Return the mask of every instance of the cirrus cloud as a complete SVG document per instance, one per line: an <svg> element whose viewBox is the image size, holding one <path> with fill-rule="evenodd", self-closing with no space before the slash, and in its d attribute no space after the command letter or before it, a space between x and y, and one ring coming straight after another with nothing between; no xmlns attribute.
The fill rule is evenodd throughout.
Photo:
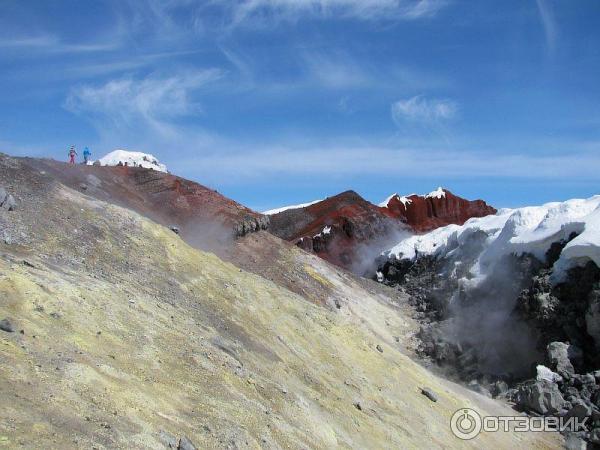
<svg viewBox="0 0 600 450"><path fill-rule="evenodd" d="M404 100L399 100L393 103L391 107L391 113L393 121L399 125L408 122L413 122L425 124L432 124L451 119L455 117L458 111L458 106L454 101L446 99L428 99L422 96L415 96Z"/></svg>
<svg viewBox="0 0 600 450"><path fill-rule="evenodd" d="M71 89L64 105L67 110L90 118L95 126L100 129L122 129L135 126L145 126L163 134L169 134L172 130L171 122L174 118L201 112L201 107L193 98L193 93L202 87L223 77L224 73L221 69L206 69L165 77L151 76L141 79L126 77L112 80L100 85L83 85Z"/></svg>
<svg viewBox="0 0 600 450"><path fill-rule="evenodd" d="M233 10L233 23L237 24L258 19L296 20L303 17L369 20L410 20L433 16L446 5L447 0L247 0L236 4Z"/></svg>

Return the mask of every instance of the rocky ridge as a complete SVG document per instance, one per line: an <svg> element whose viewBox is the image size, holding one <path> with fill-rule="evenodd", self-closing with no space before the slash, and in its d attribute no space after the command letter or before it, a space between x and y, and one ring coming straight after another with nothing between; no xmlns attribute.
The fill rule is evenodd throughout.
<svg viewBox="0 0 600 450"><path fill-rule="evenodd" d="M419 233L450 224L462 224L470 218L493 214L497 211L480 200L471 201L455 196L450 191L441 189L425 196L413 195L402 197L395 194L378 206L367 201L354 191L348 191L302 207L289 209L270 215L270 231L277 236L294 243L305 250L313 252L328 261L362 275L373 269L366 261L372 261L377 254L408 233Z"/></svg>

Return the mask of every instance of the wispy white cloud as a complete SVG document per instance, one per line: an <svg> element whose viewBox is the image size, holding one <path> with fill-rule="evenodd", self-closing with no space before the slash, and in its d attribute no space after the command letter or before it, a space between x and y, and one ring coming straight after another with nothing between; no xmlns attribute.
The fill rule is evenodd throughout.
<svg viewBox="0 0 600 450"><path fill-rule="evenodd" d="M408 122L413 122L425 124L434 124L454 118L457 114L458 108L457 104L453 101L446 99L428 99L422 96L416 96L403 100L399 100L392 104L391 109L392 120L399 125Z"/></svg>
<svg viewBox="0 0 600 450"><path fill-rule="evenodd" d="M545 35L545 39L548 51L552 53L555 49L557 37L558 32L552 8L548 0L536 0L541 22L543 26Z"/></svg>
<svg viewBox="0 0 600 450"><path fill-rule="evenodd" d="M27 49L32 50L43 50L44 52L61 53L75 53L98 52L114 50L117 46L117 42L97 42L72 44L63 41L54 35L42 34L43 35L23 36L25 37L0 38L0 49L17 50L22 50Z"/></svg>
<svg viewBox="0 0 600 450"><path fill-rule="evenodd" d="M370 20L395 20L404 19L409 20L433 16L448 3L444 0L246 0L234 4L233 11L233 24L238 24L253 20L289 20L294 21L304 17Z"/></svg>
<svg viewBox="0 0 600 450"><path fill-rule="evenodd" d="M409 146L321 146L299 147L279 145L250 149L240 143L222 141L215 144L219 151L203 150L188 158L177 158L169 163L169 167L177 172L191 174L200 179L223 185L243 184L255 180L270 180L312 177L337 177L396 176L397 171L390 172L390 167L396 168L407 177L426 178L462 177L550 179L600 180L597 168L600 164L600 144L596 143L592 150L577 150L577 158L573 157L573 150L556 154L496 153L468 151L421 145Z"/></svg>
<svg viewBox="0 0 600 450"><path fill-rule="evenodd" d="M376 78L365 69L364 64L360 64L347 55L315 53L305 53L303 59L309 80L329 88L341 89L359 87L363 87L371 84Z"/></svg>
<svg viewBox="0 0 600 450"><path fill-rule="evenodd" d="M203 86L220 79L224 74L220 69L207 69L199 71L190 72L168 77L151 76L141 79L125 78L115 79L99 86L85 85L72 88L64 104L65 108L71 112L87 116L97 128L109 132L115 129L122 129L135 126L138 133L152 131L164 135L175 134L175 128L172 122L175 118L201 112L200 105L193 100L192 94Z"/></svg>

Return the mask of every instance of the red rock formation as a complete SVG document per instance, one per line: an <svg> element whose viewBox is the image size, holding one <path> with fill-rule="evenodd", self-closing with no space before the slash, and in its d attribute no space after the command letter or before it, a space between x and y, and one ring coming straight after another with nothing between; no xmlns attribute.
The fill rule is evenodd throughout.
<svg viewBox="0 0 600 450"><path fill-rule="evenodd" d="M384 208L384 214L394 217L409 225L416 233L426 232L445 225L454 224L461 225L472 217L481 217L497 213L496 209L488 205L482 200L467 200L457 196L445 189L440 188L427 196L411 195L404 198L394 194L389 200Z"/></svg>
<svg viewBox="0 0 600 450"><path fill-rule="evenodd" d="M497 211L481 200L468 201L440 188L427 196L411 195L407 197L391 196L384 206L376 206L365 200L353 191L348 191L303 208L290 209L271 216L270 232L295 244L304 249L312 251L328 261L359 273L365 268L357 264L369 258L374 259L378 253L396 243L401 233L422 233L450 224L462 224L470 218L493 214Z"/></svg>
<svg viewBox="0 0 600 450"><path fill-rule="evenodd" d="M347 191L306 207L288 210L272 215L269 230L274 234L284 239L295 243L301 248L314 252L321 257L333 263L349 269L354 268L359 258L358 252L379 251L379 245L383 250L385 239L396 235L407 227L396 219L384 213L384 208L377 207L352 191Z"/></svg>

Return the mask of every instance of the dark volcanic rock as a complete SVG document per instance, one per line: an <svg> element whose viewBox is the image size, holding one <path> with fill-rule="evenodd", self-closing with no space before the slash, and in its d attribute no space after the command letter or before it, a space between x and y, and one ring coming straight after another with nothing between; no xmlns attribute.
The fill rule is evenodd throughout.
<svg viewBox="0 0 600 450"><path fill-rule="evenodd" d="M0 321L0 330L11 333L15 331L14 327L9 319L6 318Z"/></svg>
<svg viewBox="0 0 600 450"><path fill-rule="evenodd" d="M544 380L527 383L518 389L516 402L518 407L527 412L535 412L541 414L557 414L563 406L565 402L556 384Z"/></svg>
<svg viewBox="0 0 600 450"><path fill-rule="evenodd" d="M180 440L178 448L178 450L197 450L197 448L187 437L183 436Z"/></svg>
<svg viewBox="0 0 600 450"><path fill-rule="evenodd" d="M438 398L436 394L428 388L422 388L421 391L422 395L423 395L433 402L437 402Z"/></svg>

